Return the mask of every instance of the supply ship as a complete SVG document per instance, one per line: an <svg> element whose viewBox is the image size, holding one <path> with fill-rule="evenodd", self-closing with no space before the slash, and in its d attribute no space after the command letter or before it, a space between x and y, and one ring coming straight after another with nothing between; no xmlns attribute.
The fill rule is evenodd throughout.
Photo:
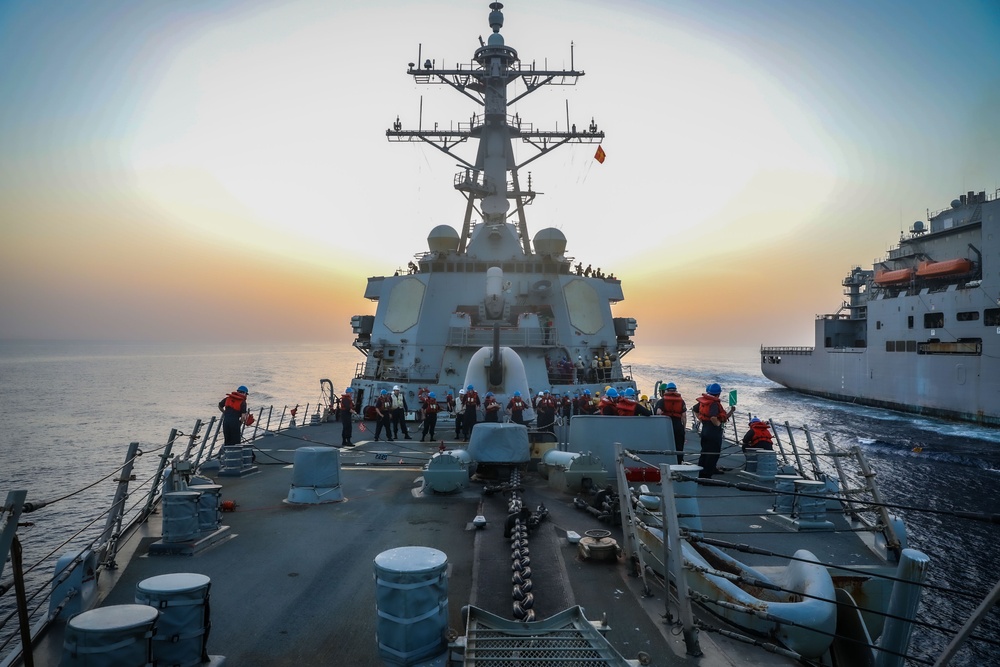
<svg viewBox="0 0 1000 667"><path fill-rule="evenodd" d="M883 260L875 262L871 270L854 267L842 282L846 299L836 313L818 316L815 323L814 347L761 346L761 370L766 377L794 390L831 399L987 425L1000 425L1000 273L997 269L1000 252L1000 207L997 194L970 191L953 200L949 208L928 214L928 224L918 220Z"/></svg>
<svg viewBox="0 0 1000 667"><path fill-rule="evenodd" d="M370 406L382 391L399 385L412 408L422 387L442 397L473 383L481 394L492 390L501 401L517 390L524 396L544 390L563 395L588 389L598 391L609 385L635 388L622 359L634 346L635 318L613 317L611 307L624 299L621 280L567 255L567 237L553 225L530 236L525 211L538 195L531 176L522 177L524 166L569 143L598 145L595 158L603 161L603 133L594 122L542 131L510 110L511 106L547 86L574 85L585 73L572 67L568 70L538 69L521 61L499 32L504 16L495 2L489 19L493 32L467 63L444 69L419 55L406 72L419 84L449 86L477 104L478 110L454 126L434 123L434 129L405 129L398 117L386 134L389 142L424 142L459 162L452 187L467 200L460 228L440 224L429 231L426 251L417 254L404 273L369 278L364 297L378 303L375 314L353 316L354 347L364 355L351 382L357 404ZM512 143L520 140L532 154L518 164ZM474 157L463 157L460 147L477 144ZM492 352L479 352L485 346L492 346Z"/></svg>

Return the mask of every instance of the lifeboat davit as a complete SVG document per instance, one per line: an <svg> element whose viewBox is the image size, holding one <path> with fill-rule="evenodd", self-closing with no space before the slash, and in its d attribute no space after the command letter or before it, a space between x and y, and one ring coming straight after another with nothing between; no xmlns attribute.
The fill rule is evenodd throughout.
<svg viewBox="0 0 1000 667"><path fill-rule="evenodd" d="M914 273L913 268L905 268L891 271L877 271L874 282L878 285L890 285L908 283L911 279Z"/></svg>
<svg viewBox="0 0 1000 667"><path fill-rule="evenodd" d="M916 272L917 277L930 278L935 278L956 275L960 275L969 273L973 270L973 265L971 261L964 258L935 262L921 262Z"/></svg>

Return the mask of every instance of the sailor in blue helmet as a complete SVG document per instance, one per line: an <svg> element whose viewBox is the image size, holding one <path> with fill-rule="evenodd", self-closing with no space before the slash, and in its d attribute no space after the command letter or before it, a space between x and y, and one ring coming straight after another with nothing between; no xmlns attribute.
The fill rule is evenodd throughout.
<svg viewBox="0 0 1000 667"><path fill-rule="evenodd" d="M422 443L428 436L432 442L435 436L434 434L436 426L437 416L443 407L436 401L436 392L430 391L424 399L423 406L424 418L421 439Z"/></svg>
<svg viewBox="0 0 1000 667"><path fill-rule="evenodd" d="M466 388L463 403L464 408L462 420L462 439L467 442L471 437L472 431L477 422L478 416L478 410L481 404L480 398L473 385L469 384Z"/></svg>
<svg viewBox="0 0 1000 667"><path fill-rule="evenodd" d="M376 401L375 406L377 416L376 423L376 429L374 437L374 441L379 441L379 437L383 428L386 430L386 438L389 442L393 442L391 423L392 397L387 390L381 389L379 397Z"/></svg>
<svg viewBox="0 0 1000 667"><path fill-rule="evenodd" d="M485 422L489 422L498 423L500 420L500 414L503 406L499 402L492 391L488 391L485 396L483 401L484 419Z"/></svg>
<svg viewBox="0 0 1000 667"><path fill-rule="evenodd" d="M751 417L749 424L749 428L742 439L742 447L745 453L747 448L773 450L773 439L767 422L762 421L756 417Z"/></svg>
<svg viewBox="0 0 1000 667"><path fill-rule="evenodd" d="M218 407L223 414L222 421L222 427L224 438L224 446L240 445L242 440L242 427L249 412L247 404L248 388L241 385L234 391L230 393L219 402Z"/></svg>
<svg viewBox="0 0 1000 667"><path fill-rule="evenodd" d="M666 416L671 420L674 448L677 452L677 464L683 464L683 451L685 440L687 417L687 405L678 391L675 383L669 382L665 384L660 383L661 398L654 405L654 414Z"/></svg>
<svg viewBox="0 0 1000 667"><path fill-rule="evenodd" d="M723 426L735 410L735 405L727 412L720 399L721 389L720 384L712 383L706 387L706 391L697 399L696 414L701 424L701 453L698 463L702 468L698 478L710 478L721 471L716 468L721 452L723 436Z"/></svg>
<svg viewBox="0 0 1000 667"><path fill-rule="evenodd" d="M522 399L520 391L514 391L513 394L506 407L507 410L510 414L510 421L517 424L524 424L523 414L527 407L527 403Z"/></svg>

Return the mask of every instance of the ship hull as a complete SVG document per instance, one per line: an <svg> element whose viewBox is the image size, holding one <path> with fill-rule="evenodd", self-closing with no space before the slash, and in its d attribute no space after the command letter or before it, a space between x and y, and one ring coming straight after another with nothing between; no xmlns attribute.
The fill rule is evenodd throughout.
<svg viewBox="0 0 1000 667"><path fill-rule="evenodd" d="M785 349L763 348L761 368L765 377L795 391L834 400L910 413L1000 427L1000 369L985 370L983 357L962 358L928 355L879 355L866 348L812 349Z"/></svg>

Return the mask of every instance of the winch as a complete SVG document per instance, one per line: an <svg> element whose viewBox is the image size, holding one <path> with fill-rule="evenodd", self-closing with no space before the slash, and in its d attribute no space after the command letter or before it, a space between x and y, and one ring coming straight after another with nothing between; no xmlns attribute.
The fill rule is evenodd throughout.
<svg viewBox="0 0 1000 667"><path fill-rule="evenodd" d="M578 545L578 550L582 558L596 560L616 560L621 554L621 549L616 540L611 537L611 532L607 530L597 529L592 529L585 532Z"/></svg>

